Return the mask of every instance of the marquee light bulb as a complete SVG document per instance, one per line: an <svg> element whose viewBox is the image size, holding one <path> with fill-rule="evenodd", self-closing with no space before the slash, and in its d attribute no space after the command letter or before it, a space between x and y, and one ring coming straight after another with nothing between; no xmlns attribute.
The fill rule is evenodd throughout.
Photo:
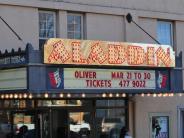
<svg viewBox="0 0 184 138"><path fill-rule="evenodd" d="M111 93L110 92L109 97L113 97L113 94Z"/></svg>
<svg viewBox="0 0 184 138"><path fill-rule="evenodd" d="M83 93L82 96L83 98L87 96Z"/></svg>
<svg viewBox="0 0 184 138"><path fill-rule="evenodd" d="M17 93L16 95L15 93L14 98L17 99L18 97Z"/></svg>
<svg viewBox="0 0 184 138"><path fill-rule="evenodd" d="M157 97L157 95L155 94L153 94L153 97Z"/></svg>
<svg viewBox="0 0 184 138"><path fill-rule="evenodd" d="M182 95L182 93L179 93L180 98Z"/></svg>
<svg viewBox="0 0 184 138"><path fill-rule="evenodd" d="M5 94L1 95L1 98L4 99L4 95Z"/></svg>
<svg viewBox="0 0 184 138"><path fill-rule="evenodd" d="M158 97L162 97L162 96L161 92L159 95L158 93Z"/></svg>
<svg viewBox="0 0 184 138"><path fill-rule="evenodd" d="M19 98L22 99L22 94L19 94Z"/></svg>
<svg viewBox="0 0 184 138"><path fill-rule="evenodd" d="M48 93L45 93L44 96L46 98L48 98L49 94L48 96Z"/></svg>
<svg viewBox="0 0 184 138"><path fill-rule="evenodd" d="M102 97L105 98L106 96L105 92L104 94L103 92Z"/></svg>
<svg viewBox="0 0 184 138"><path fill-rule="evenodd" d="M8 99L9 97L8 93L7 95L6 93L5 98Z"/></svg>
<svg viewBox="0 0 184 138"><path fill-rule="evenodd" d="M67 94L67 97L70 98L71 96L71 94Z"/></svg>
<svg viewBox="0 0 184 138"><path fill-rule="evenodd" d="M23 97L26 98L27 98L27 94L24 94Z"/></svg>
<svg viewBox="0 0 184 138"><path fill-rule="evenodd" d="M122 97L126 97L126 94L124 93L123 92Z"/></svg>
<svg viewBox="0 0 184 138"><path fill-rule="evenodd" d="M13 94L10 94L10 98L12 99L13 98Z"/></svg>
<svg viewBox="0 0 184 138"><path fill-rule="evenodd" d="M65 95L61 93L59 96L61 98L65 97L63 96Z"/></svg>
<svg viewBox="0 0 184 138"><path fill-rule="evenodd" d="M117 92L116 97L119 97L119 94Z"/></svg>
<svg viewBox="0 0 184 138"><path fill-rule="evenodd" d="M31 100L33 96L32 95L31 93L29 96L29 97Z"/></svg>

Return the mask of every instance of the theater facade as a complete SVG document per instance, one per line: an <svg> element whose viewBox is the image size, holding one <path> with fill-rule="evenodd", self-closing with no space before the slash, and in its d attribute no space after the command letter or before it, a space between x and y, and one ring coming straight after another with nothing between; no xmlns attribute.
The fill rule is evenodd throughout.
<svg viewBox="0 0 184 138"><path fill-rule="evenodd" d="M177 109L177 106L181 100L177 98L182 98L182 71L175 68L181 66L181 57L176 57L174 52L171 46L164 45L133 43L102 41L82 40L51 38L38 50L36 50L28 43L25 50L20 50L5 51L5 53L0 53L0 111L1 137L18 135L20 126L26 125L32 136L36 138L53 138L62 137L66 138L75 137L102 138L102 137L119 138L120 130L123 126L127 126L130 130L132 136L142 136L142 138L155 138L156 136L160 138L172 138L175 134L175 130L171 129L178 118L174 118L175 114L179 113L182 120L183 108ZM159 123L161 129L157 133L156 123ZM147 131L141 132L145 129Z"/></svg>

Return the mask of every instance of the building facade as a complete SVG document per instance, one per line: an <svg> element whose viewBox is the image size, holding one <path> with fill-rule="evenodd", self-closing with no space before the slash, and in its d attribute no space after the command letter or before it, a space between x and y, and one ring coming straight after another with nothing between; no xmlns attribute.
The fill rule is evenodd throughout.
<svg viewBox="0 0 184 138"><path fill-rule="evenodd" d="M184 114L183 89L182 72L183 68L182 63L183 41L184 24L183 7L184 3L181 1L147 1L143 0L135 1L126 1L118 0L112 1L108 0L104 1L60 0L53 1L43 0L19 0L11 1L1 0L0 5L0 15L13 29L22 39L20 42L17 38L2 20L0 22L1 75L7 77L2 77L0 87L2 92L1 97L1 135L7 135L17 134L21 125L28 124L28 129L37 128L34 132L34 137L49 138L53 138L61 136L66 137L72 137L72 135L78 135L79 131L89 137L95 138L111 136L111 132L106 130L102 130L104 124L109 122L120 126L112 128L119 128L125 125L129 128L132 136L136 138L183 138L184 122L183 124ZM126 22L126 17L127 13L132 13L133 20L153 36L163 45L170 45L175 52L176 62L175 67L156 67L119 66L121 67L95 65L91 66L47 64L43 61L44 55L43 48L46 41L50 38L63 38L87 40L136 43L155 44L155 41L148 36L134 24ZM83 69L91 71L90 68L102 70L100 72L119 70L162 71L168 72L169 80L167 85L169 88L165 90L144 90L146 89L128 91L120 89L115 90L107 89L103 90L97 89L89 90L85 91L82 87L76 90L68 84L69 86L75 90L53 89L52 86L57 86L58 80L53 79L63 69L68 73L70 69L83 71ZM116 134L119 135L119 129L113 129L112 134ZM103 131L108 132L108 134L102 133ZM155 126L158 122L159 127Z"/></svg>

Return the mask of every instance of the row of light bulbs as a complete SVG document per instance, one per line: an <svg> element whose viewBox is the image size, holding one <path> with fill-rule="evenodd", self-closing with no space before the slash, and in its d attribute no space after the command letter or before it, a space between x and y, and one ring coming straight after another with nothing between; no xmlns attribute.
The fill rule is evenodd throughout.
<svg viewBox="0 0 184 138"><path fill-rule="evenodd" d="M145 97L152 97L150 96L155 97L172 97L177 95L180 96L184 96L184 94L182 93L176 93L178 94L170 93L163 93L155 94L157 93L151 94L149 93L145 94L143 93L138 96Z"/></svg>
<svg viewBox="0 0 184 138"><path fill-rule="evenodd" d="M76 94L72 94L74 95L67 93L69 94L62 94L64 93L56 94L51 94L47 93L41 94L34 94L36 95L30 94L25 93L23 94L1 94L0 97L2 99L32 99L33 97L38 98L50 98L48 97L57 98L62 98L66 97L67 98L72 98L70 97L77 98L73 96ZM109 93L111 94L104 93L100 95L98 93L98 97L106 98L110 97L108 98L119 97L125 97L128 95L124 93L120 94L119 93L115 94ZM86 94L84 93L80 94L79 93L80 98L85 98L86 96Z"/></svg>
<svg viewBox="0 0 184 138"><path fill-rule="evenodd" d="M33 97L37 98L50 98L48 97L55 98L65 98L63 97L68 98L72 98L70 97L77 98L73 96L76 94L73 95L69 93L67 94L59 93L61 94L51 94L47 93L41 94L36 94L33 96L33 94L23 93L25 94L1 94L0 97L2 99L32 99ZM147 97L172 97L176 95L180 96L184 96L184 94L182 93L175 94L173 93L163 93L155 94L157 93L152 94L148 93L147 94L143 93L141 94L136 94L136 96ZM102 93L102 94L95 97L109 98L122 97L124 98L128 96L132 96L132 94L120 93L122 94L118 93L114 94L110 93ZM86 96L86 94L84 93L80 94L79 93L80 98L85 98Z"/></svg>
<svg viewBox="0 0 184 138"><path fill-rule="evenodd" d="M1 94L0 98L3 99L23 99L21 98L28 99L26 98L32 99L33 97L33 95L32 94L28 94L24 93L26 94Z"/></svg>

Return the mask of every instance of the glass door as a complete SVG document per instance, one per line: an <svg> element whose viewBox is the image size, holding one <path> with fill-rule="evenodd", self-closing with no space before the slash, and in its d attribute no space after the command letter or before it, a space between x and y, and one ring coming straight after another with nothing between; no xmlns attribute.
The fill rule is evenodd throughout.
<svg viewBox="0 0 184 138"><path fill-rule="evenodd" d="M22 137L26 136L33 137L37 138L38 137L38 133L36 133L36 130L38 131L39 129L35 129L37 124L37 122L35 121L37 121L35 112L27 111L19 111L17 112L12 112L12 128L11 126L12 134L13 136Z"/></svg>
<svg viewBox="0 0 184 138"><path fill-rule="evenodd" d="M92 117L90 112L86 112L80 111L82 112L70 112L69 115L70 122L69 123L69 127L70 137L73 138L92 138L92 132L91 134L92 126Z"/></svg>
<svg viewBox="0 0 184 138"><path fill-rule="evenodd" d="M51 112L51 128L52 126L51 130L52 136L49 137L51 138L69 138L68 133L68 110L60 108L53 108Z"/></svg>
<svg viewBox="0 0 184 138"><path fill-rule="evenodd" d="M38 135L39 138L50 138L51 133L50 132L50 114L49 110L43 111L45 110L41 110L41 112L40 110L37 117L38 119L38 125L37 125L40 131L37 131Z"/></svg>

